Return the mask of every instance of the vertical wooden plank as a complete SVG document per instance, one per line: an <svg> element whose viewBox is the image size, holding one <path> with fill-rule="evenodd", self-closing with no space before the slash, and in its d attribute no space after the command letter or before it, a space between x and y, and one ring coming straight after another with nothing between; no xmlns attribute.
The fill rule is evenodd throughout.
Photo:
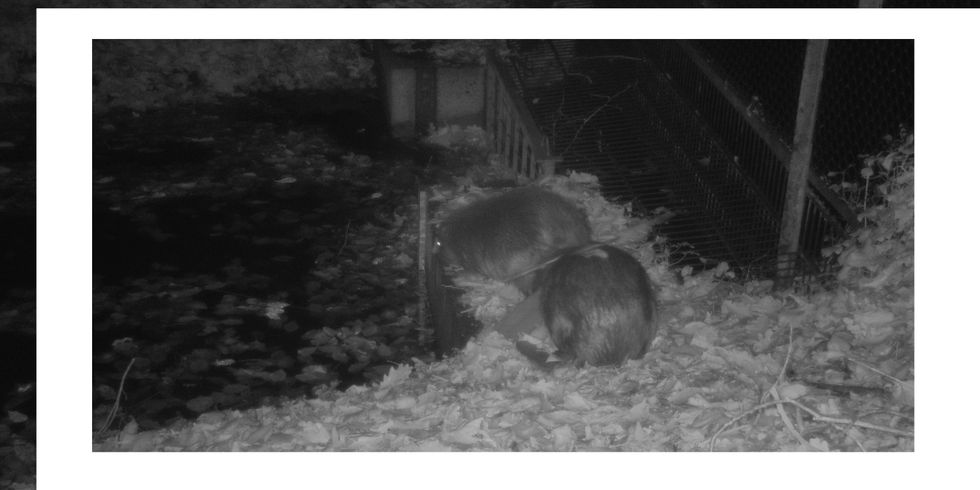
<svg viewBox="0 0 980 490"><path fill-rule="evenodd" d="M519 132L520 128L518 126L520 120L515 111L511 111L509 123L510 129L508 138L509 144L508 157L511 163L511 167L518 171L520 163L518 159Z"/></svg>
<svg viewBox="0 0 980 490"><path fill-rule="evenodd" d="M793 145L787 177L787 186L782 217L780 236L780 247L779 276L784 279L792 276L795 255L799 250L799 242L812 154L813 138L817 116L820 91L824 70L826 52L828 44L828 40L810 40L808 43L799 97Z"/></svg>
<svg viewBox="0 0 980 490"><path fill-rule="evenodd" d="M502 116L503 128L501 135L503 146L501 154L507 168L514 168L514 164L511 155L512 134L511 113L510 108L505 105Z"/></svg>
<svg viewBox="0 0 980 490"><path fill-rule="evenodd" d="M430 63L420 63L417 68L416 77L416 88L415 129L417 135L423 135L427 134L430 125L436 125L437 98L436 87L437 68Z"/></svg>
<svg viewBox="0 0 980 490"><path fill-rule="evenodd" d="M485 71L487 78L485 84L486 90L485 113L486 117L484 127L487 132L488 142L492 151L495 147L496 137L497 96L498 84L496 74L496 70L492 64L488 64Z"/></svg>
<svg viewBox="0 0 980 490"><path fill-rule="evenodd" d="M482 125L488 137L492 137L491 128L490 123L492 119L492 107L491 100L494 89L492 82L493 78L492 73L492 67L486 66L484 69L484 86L483 109L483 118Z"/></svg>
<svg viewBox="0 0 980 490"><path fill-rule="evenodd" d="M504 96L506 95L503 84L498 73L497 84L497 98L495 101L496 112L495 117L495 123L496 127L494 151L501 157L502 163L506 164L503 158L503 137L504 139L503 116Z"/></svg>
<svg viewBox="0 0 980 490"><path fill-rule="evenodd" d="M418 319L420 341L426 324L427 314L426 307L428 303L427 278L428 271L427 270L432 254L431 240L429 234L428 211L427 207L428 203L428 194L426 190L421 190L418 197L419 213L419 233L418 256L417 260L418 264L418 276L417 280L418 292Z"/></svg>
<svg viewBox="0 0 980 490"><path fill-rule="evenodd" d="M524 147L524 128L523 124L520 124L517 131L515 148L516 152L515 158L518 163L518 178L527 177L527 172L528 174L526 163Z"/></svg>

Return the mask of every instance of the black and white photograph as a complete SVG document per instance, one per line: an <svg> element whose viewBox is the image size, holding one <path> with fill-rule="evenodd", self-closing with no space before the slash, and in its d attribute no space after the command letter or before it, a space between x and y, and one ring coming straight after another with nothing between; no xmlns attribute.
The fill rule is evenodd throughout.
<svg viewBox="0 0 980 490"><path fill-rule="evenodd" d="M93 204L93 442L95 450L562 451L909 451L913 450L913 45L912 41L649 40L343 41L98 41L94 43Z"/></svg>
<svg viewBox="0 0 980 490"><path fill-rule="evenodd" d="M957 243L972 243L966 156L945 141L970 145L971 80L969 32L936 25L964 26L973 11L951 2L867 0L786 3L777 1L555 2L493 0L376 2L351 0L320 5L166 5L103 9L20 1L3 22L9 53L1 59L0 218L2 229L0 487L26 489L80 482L156 488L297 485L311 472L337 473L341 485L484 486L639 484L652 472L669 470L671 484L747 486L776 465L780 481L828 464L841 466L844 481L863 482L890 468L887 482L924 481L925 455L962 470L932 428L915 439L915 359L927 367L920 394L931 424L943 395L957 399L968 354L970 287L942 261ZM916 129L931 167L915 185ZM853 453L835 463L817 460L817 453ZM784 465L773 453L808 453ZM926 286L915 292L916 255ZM925 249L915 254L916 220ZM803 477L806 488L833 480ZM462 461L443 453L475 453Z"/></svg>

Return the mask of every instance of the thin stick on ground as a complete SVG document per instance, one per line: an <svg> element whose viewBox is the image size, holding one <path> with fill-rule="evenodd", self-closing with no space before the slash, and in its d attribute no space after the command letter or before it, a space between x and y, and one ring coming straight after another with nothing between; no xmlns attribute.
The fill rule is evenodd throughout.
<svg viewBox="0 0 980 490"><path fill-rule="evenodd" d="M344 241L337 253L338 259L344 250L347 244L349 236L350 225L351 223L352 222L348 221L346 227L344 237Z"/></svg>
<svg viewBox="0 0 980 490"><path fill-rule="evenodd" d="M910 432L860 421L829 417L821 414L810 408L794 400L786 399L782 399L761 404L751 408L740 414L722 426L711 438L709 444L709 451L713 451L717 437L728 429L736 422L757 411L774 406L785 404L791 404L806 412L812 416L814 421L846 426L854 426L888 433L904 437L914 438L914 434Z"/></svg>
<svg viewBox="0 0 980 490"><path fill-rule="evenodd" d="M793 424L782 405L781 404L776 407L782 421L787 428L799 444L810 449L816 449L809 442L805 440ZM778 391L775 386L770 389L770 393L776 401L782 400L779 396Z"/></svg>
<svg viewBox="0 0 980 490"><path fill-rule="evenodd" d="M786 356L785 356L783 365L780 371L772 385L761 397L760 402L764 402L767 395L773 395L773 391L785 377L792 351L793 345L794 324L791 320L789 323L789 330ZM777 400L779 398L774 396Z"/></svg>
<svg viewBox="0 0 980 490"><path fill-rule="evenodd" d="M106 431L116 414L118 410L125 380L136 358L132 358L129 363L121 379L114 404L104 424L100 429L97 434L100 435Z"/></svg>
<svg viewBox="0 0 980 490"><path fill-rule="evenodd" d="M418 197L419 215L418 231L419 235L417 266L417 285L418 289L417 308L417 319L419 330L419 338L422 342L426 325L428 296L427 285L427 259L428 245L429 241L428 232L428 194L426 190L421 190Z"/></svg>
<svg viewBox="0 0 980 490"><path fill-rule="evenodd" d="M829 417L823 415L797 401L789 399L780 399L777 386L783 380L791 356L794 325L790 322L789 341L786 356L781 370L772 386L765 393L760 401L764 400L766 396L771 396L774 401L757 405L737 416L725 424L710 438L709 451L713 451L717 437L739 420L753 413L772 406L776 406L781 419L793 436L799 442L807 447L813 448L800 434L792 424L782 405L787 403L795 406L811 415L814 421L829 423L837 425L854 426L911 438L914 437L913 433L860 421Z"/></svg>
<svg viewBox="0 0 980 490"><path fill-rule="evenodd" d="M787 350L782 367L773 384L763 396L760 402L764 401L766 394L770 395L775 401L781 401L777 387L784 380L788 365L792 355L793 348L794 322L790 321L787 348ZM805 440L793 424L781 403L777 408L780 418L791 434L797 441L801 445L811 449L816 449Z"/></svg>

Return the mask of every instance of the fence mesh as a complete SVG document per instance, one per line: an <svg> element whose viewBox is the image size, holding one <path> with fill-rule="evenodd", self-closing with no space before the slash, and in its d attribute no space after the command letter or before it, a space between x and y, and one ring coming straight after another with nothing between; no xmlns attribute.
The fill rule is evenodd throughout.
<svg viewBox="0 0 980 490"><path fill-rule="evenodd" d="M884 135L895 135L901 125L913 130L913 42L909 40L836 40L829 43L819 109L812 167L820 176L831 171L844 171L860 162L858 155L880 149ZM788 141L792 140L806 41L758 40L701 41L697 43L712 60L722 66L735 86L749 93L769 124Z"/></svg>
<svg viewBox="0 0 980 490"><path fill-rule="evenodd" d="M914 130L913 40L848 40L829 43L815 139L813 169L822 175L830 171L844 171L854 180L861 161L857 156L881 150L885 135L896 135L900 125Z"/></svg>
<svg viewBox="0 0 980 490"><path fill-rule="evenodd" d="M632 201L638 210L652 214L669 212L671 217L660 230L680 250L696 251L695 261L708 264L723 260L754 275L773 275L777 261L780 222L807 41L707 41L683 43L668 41L529 41L510 42L509 69L542 132L549 138L552 151L564 160L558 169L586 171L597 175L607 197ZM832 41L829 45L817 123L813 168L819 174L858 167L858 155L880 148L882 135L896 132L900 123L912 127L912 41ZM821 260L820 249L841 237L853 221L853 212L817 178L810 177L800 244L802 255L788 262L812 264Z"/></svg>

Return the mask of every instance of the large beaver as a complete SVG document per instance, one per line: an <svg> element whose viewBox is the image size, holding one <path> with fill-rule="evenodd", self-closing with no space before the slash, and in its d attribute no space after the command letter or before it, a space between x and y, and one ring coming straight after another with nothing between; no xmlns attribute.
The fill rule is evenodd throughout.
<svg viewBox="0 0 980 490"><path fill-rule="evenodd" d="M555 255L560 250L590 243L591 231L586 214L570 201L556 194L537 187L525 187L512 190L499 195L474 202L450 214L439 227L439 254L444 264L458 266L466 271L480 273L491 278L512 283L525 292L529 292L534 273L526 273Z"/></svg>
<svg viewBox="0 0 980 490"><path fill-rule="evenodd" d="M629 359L639 358L644 355L656 332L655 300L650 281L642 265L628 253L613 246L597 244L563 252L561 256L539 273L533 287L540 295L540 306L544 322L557 349L557 357L572 360L577 364L606 365L618 365Z"/></svg>

